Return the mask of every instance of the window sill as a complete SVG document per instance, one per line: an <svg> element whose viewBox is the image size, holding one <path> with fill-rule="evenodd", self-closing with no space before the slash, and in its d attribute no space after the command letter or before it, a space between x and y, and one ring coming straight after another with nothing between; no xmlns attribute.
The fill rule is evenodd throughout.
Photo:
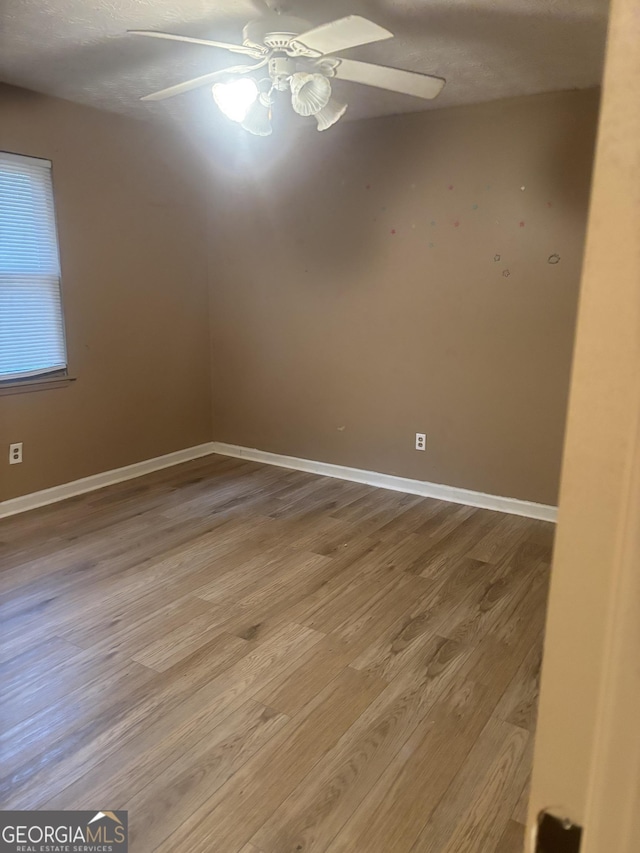
<svg viewBox="0 0 640 853"><path fill-rule="evenodd" d="M66 387L76 381L75 377L66 376L40 377L29 379L13 380L0 382L0 396L50 390Z"/></svg>

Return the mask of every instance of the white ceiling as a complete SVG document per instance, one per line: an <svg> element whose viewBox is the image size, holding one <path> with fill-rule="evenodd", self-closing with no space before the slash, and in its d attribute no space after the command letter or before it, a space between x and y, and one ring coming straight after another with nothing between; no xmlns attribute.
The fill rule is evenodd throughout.
<svg viewBox="0 0 640 853"><path fill-rule="evenodd" d="M351 84L341 83L341 96L349 102L349 117L355 118L419 110L548 91L590 87L599 84L606 30L608 0L348 0L289 0L289 12L317 24L357 12L394 31L397 38L348 52L350 57L443 76L449 81L439 99L429 102ZM184 120L197 119L209 92L196 91L162 103L140 103L139 96L237 62L239 58L220 50L126 35L127 28L155 29L240 43L243 24L267 11L267 0L0 0L0 81L110 110L135 115L168 115Z"/></svg>

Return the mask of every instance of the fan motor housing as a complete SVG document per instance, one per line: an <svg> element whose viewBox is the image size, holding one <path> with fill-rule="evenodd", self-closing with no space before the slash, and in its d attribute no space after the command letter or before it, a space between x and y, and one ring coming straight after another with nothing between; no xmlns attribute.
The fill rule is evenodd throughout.
<svg viewBox="0 0 640 853"><path fill-rule="evenodd" d="M285 56L274 56L269 61L269 75L276 88L281 91L288 89L290 76L296 71L296 61Z"/></svg>
<svg viewBox="0 0 640 853"><path fill-rule="evenodd" d="M301 33L305 32L312 26L303 19L291 16L277 15L271 15L248 23L243 30L243 40L245 45L261 48L265 46L272 50L285 50L292 39Z"/></svg>

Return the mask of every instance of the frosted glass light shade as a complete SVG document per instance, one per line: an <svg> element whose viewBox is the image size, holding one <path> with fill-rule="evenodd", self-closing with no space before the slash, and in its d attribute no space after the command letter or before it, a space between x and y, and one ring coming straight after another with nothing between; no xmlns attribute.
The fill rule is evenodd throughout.
<svg viewBox="0 0 640 853"><path fill-rule="evenodd" d="M315 115L328 104L331 96L331 85L329 79L322 74L314 73L297 72L292 75L290 85L292 97L292 104L294 111L303 116Z"/></svg>
<svg viewBox="0 0 640 853"><path fill-rule="evenodd" d="M250 109L257 99L259 92L256 82L252 78L242 77L225 82L213 84L212 91L215 102L223 113L230 119L239 123L244 121Z"/></svg>
<svg viewBox="0 0 640 853"><path fill-rule="evenodd" d="M340 102L333 98L331 98L327 105L314 115L318 125L318 131L323 131L334 125L345 113L348 105Z"/></svg>
<svg viewBox="0 0 640 853"><path fill-rule="evenodd" d="M242 128L255 135L262 136L267 136L272 134L271 116L271 107L269 103L265 104L260 97L250 107L242 124Z"/></svg>

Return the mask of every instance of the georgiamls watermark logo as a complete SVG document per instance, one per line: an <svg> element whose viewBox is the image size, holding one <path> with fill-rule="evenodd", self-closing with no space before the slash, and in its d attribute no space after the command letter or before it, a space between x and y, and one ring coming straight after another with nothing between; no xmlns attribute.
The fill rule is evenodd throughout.
<svg viewBox="0 0 640 853"><path fill-rule="evenodd" d="M12 811L0 812L0 853L128 853L128 813L124 811Z"/></svg>

